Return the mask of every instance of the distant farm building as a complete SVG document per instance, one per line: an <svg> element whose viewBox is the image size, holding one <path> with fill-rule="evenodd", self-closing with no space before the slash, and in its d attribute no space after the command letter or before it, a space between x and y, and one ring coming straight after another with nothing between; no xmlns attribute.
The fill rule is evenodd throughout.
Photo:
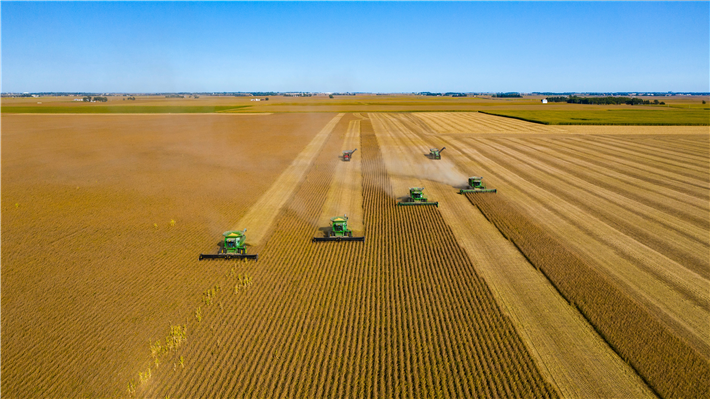
<svg viewBox="0 0 710 399"><path fill-rule="evenodd" d="M544 104L547 104L548 102L549 101L545 98L540 101Z"/></svg>

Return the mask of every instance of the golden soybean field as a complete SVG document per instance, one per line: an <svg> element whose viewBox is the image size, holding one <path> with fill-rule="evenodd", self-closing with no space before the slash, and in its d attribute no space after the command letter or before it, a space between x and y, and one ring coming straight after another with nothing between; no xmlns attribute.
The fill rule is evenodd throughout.
<svg viewBox="0 0 710 399"><path fill-rule="evenodd" d="M3 119L2 174L2 384L4 397L571 397L707 397L710 350L708 319L710 223L710 142L706 127L610 127L546 126L473 112L439 113L317 113L254 115L6 115ZM248 252L259 254L259 261L197 261L199 253L215 252L223 231L247 228ZM332 216L346 213L365 242L311 243ZM411 186L422 186L439 207L396 207ZM468 176L481 176L498 194L457 194ZM429 148L445 147L441 161L428 159ZM340 159L343 149L358 148L349 164Z"/></svg>

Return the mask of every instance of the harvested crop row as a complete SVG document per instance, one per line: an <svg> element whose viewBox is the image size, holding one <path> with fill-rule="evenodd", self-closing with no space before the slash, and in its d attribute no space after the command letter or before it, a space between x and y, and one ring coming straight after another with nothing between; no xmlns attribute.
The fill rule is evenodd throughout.
<svg viewBox="0 0 710 399"><path fill-rule="evenodd" d="M576 204L584 210L619 230L624 231L638 241L658 250L670 258L684 265L694 272L707 276L707 254L710 249L707 239L708 229L686 222L668 214L583 180L572 174L560 170L539 159L523 155L514 149L491 142L476 141L475 145L483 154L497 162L506 164L510 170L530 182L547 191Z"/></svg>
<svg viewBox="0 0 710 399"><path fill-rule="evenodd" d="M476 112L460 112L455 113L447 112L435 112L431 113L425 112L413 114L429 125L436 131L441 134L449 134L472 133L479 134L502 133L544 133L563 132L563 128L551 127L513 119L498 117Z"/></svg>
<svg viewBox="0 0 710 399"><path fill-rule="evenodd" d="M183 312L199 299L203 284L216 278L217 270L198 266L197 254L212 249L225 229L245 211L314 136L333 115L276 115L265 117L209 115L81 116L3 116L2 145L2 397L35 397L39 391L46 397L92 396L105 397L125 395L126 383L148 368L150 362L148 341L164 338L172 323L180 323L189 316ZM271 160L264 161L266 143Z"/></svg>
<svg viewBox="0 0 710 399"><path fill-rule="evenodd" d="M514 207L490 195L466 194L470 201L479 208L490 221L523 252L528 259L546 275L566 298L583 313L620 355L625 358L661 397L710 397L710 383L706 377L710 372L710 363L681 339L672 334L655 318L541 228L533 223Z"/></svg>
<svg viewBox="0 0 710 399"><path fill-rule="evenodd" d="M555 390L541 376L509 320L501 312L484 282L478 277L436 209L399 209L393 205L395 199L387 195L387 175L369 121L362 121L363 193L366 243L311 243L309 239L318 229L313 224L320 215L332 179L335 159L329 153L319 157L291 201L295 206L281 211L276 229L256 264L234 263L253 274L253 285L236 293L228 292L221 297L222 307L210 309L210 314L194 328L193 336L183 356L195 365L178 371L161 370L154 385L140 394L155 397L173 396L336 397L476 397L557 397ZM340 147L333 134L326 150Z"/></svg>
<svg viewBox="0 0 710 399"><path fill-rule="evenodd" d="M510 139L510 143L515 143L517 148L528 153L544 154L542 159L555 163L558 168L565 168L578 174L588 176L598 185L609 187L629 195L636 197L657 207L663 208L672 213L683 213L693 218L701 217L702 225L707 224L707 216L710 211L710 205L707 200L680 192L665 184L663 190L654 189L648 181L629 173L624 170L620 171L611 168L602 163L595 163L578 156L573 156L568 152L553 148L534 140L516 139ZM498 142L504 144L504 140Z"/></svg>
<svg viewBox="0 0 710 399"><path fill-rule="evenodd" d="M708 176L707 169L699 166L685 164L683 162L652 155L647 155L639 154L632 150L628 150L600 142L596 143L590 144L587 138L573 137L570 142L576 142L577 146L591 147L600 152L617 158L622 157L634 162L654 167L666 171L671 172L694 179L699 180L704 183L704 187L708 188Z"/></svg>
<svg viewBox="0 0 710 399"><path fill-rule="evenodd" d="M707 156L689 154L671 149L666 145L660 146L654 145L650 145L646 143L638 143L625 137L596 136L592 136L587 138L591 143L595 143L599 142L611 145L617 148L622 148L646 156L660 156L669 159L678 160L684 165L692 165L707 169L709 161Z"/></svg>
<svg viewBox="0 0 710 399"><path fill-rule="evenodd" d="M360 154L356 154L349 162L341 161L335 167L335 176L328 192L327 197L318 225L323 227L329 226L331 217L347 214L348 218L348 227L358 236L363 233L362 206L362 182L361 159ZM360 141L360 120L351 120L343 143L342 151L351 151L358 148Z"/></svg>
<svg viewBox="0 0 710 399"><path fill-rule="evenodd" d="M450 145L465 149L464 157L455 160L466 169L480 171L488 179L490 184L498 189L500 195L510 199L526 211L528 215L558 239L563 241L588 264L613 281L622 289L664 322L677 334L690 342L694 348L704 354L709 354L708 338L707 309L703 305L708 291L701 288L706 284L682 277L689 272L686 268L648 247L641 245L635 240L586 213L574 204L546 191L508 170L508 165L498 163L460 141L449 138Z"/></svg>
<svg viewBox="0 0 710 399"><path fill-rule="evenodd" d="M575 308L570 306L543 274L534 268L510 241L505 238L481 213L474 209L468 199L447 185L429 183L430 192L441 204L439 211L456 236L457 240L466 251L480 275L484 278L496 297L497 301L515 324L517 330L530 349L544 375L554 382L563 397L638 398L655 396L639 376L614 352ZM456 149L452 149L451 157Z"/></svg>
<svg viewBox="0 0 710 399"><path fill-rule="evenodd" d="M140 394L149 397L184 395L189 397L251 395L270 397L279 396L278 388L271 383L280 380L282 386L296 388L300 382L290 380L294 376L285 367L294 360L303 361L293 353L298 346L306 346L309 341L298 332L310 317L309 312L323 310L310 307L314 302L327 303L316 294L323 294L324 290L310 289L306 294L295 282L303 279L320 287L319 276L332 276L321 271L332 270L331 264L340 258L349 259L348 250L358 253L359 248L350 243L344 243L340 246L315 246L309 240L317 232L316 222L332 179L337 154L342 146L341 133L345 133L350 117L345 117L337 124L310 167L305 172L304 180L276 217L271 238L261 250L259 262L227 262L227 268L234 267L236 275L225 276L218 284L226 291L220 298L219 309L205 309L204 321L194 324L191 341L183 355L193 365L176 373L171 370L161 371L155 379L160 382ZM242 274L251 278L252 285L243 288L239 286L237 276ZM326 263L321 257L330 250L338 249ZM276 359L271 356L275 353L281 354ZM310 297L305 302L304 295Z"/></svg>
<svg viewBox="0 0 710 399"><path fill-rule="evenodd" d="M344 114L338 114L320 131L296 158L292 163L279 177L270 188L247 213L237 224L233 229L252 227L249 233L250 243L257 246L267 239L274 220L288 199L292 196L295 189L302 180L306 170L313 160L319 153L332 131Z"/></svg>
<svg viewBox="0 0 710 399"><path fill-rule="evenodd" d="M622 157L617 157L603 154L585 146L571 143L567 140L555 139L542 139L541 142L547 147L615 171L624 174L638 178L658 186L665 186L670 189L679 191L686 194L694 196L705 201L709 200L707 187L702 181L677 174L643 164L630 161Z"/></svg>

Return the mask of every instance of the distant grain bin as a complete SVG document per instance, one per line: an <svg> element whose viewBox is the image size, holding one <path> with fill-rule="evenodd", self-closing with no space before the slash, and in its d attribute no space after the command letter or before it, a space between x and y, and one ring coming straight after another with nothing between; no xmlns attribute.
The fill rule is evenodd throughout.
<svg viewBox="0 0 710 399"><path fill-rule="evenodd" d="M545 98L540 101L544 104L547 104L548 102L549 101Z"/></svg>

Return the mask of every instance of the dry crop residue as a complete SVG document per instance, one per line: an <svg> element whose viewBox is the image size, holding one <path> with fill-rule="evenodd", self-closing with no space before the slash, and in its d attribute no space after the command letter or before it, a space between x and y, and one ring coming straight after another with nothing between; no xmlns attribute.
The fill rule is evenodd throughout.
<svg viewBox="0 0 710 399"><path fill-rule="evenodd" d="M441 134L477 134L516 133L521 134L544 133L564 133L565 129L557 127L542 125L514 119L494 116L477 112L422 112L412 114L426 123L436 131Z"/></svg>
<svg viewBox="0 0 710 399"><path fill-rule="evenodd" d="M223 267L248 268L253 284L220 297L224 308L212 307L195 329L183 356L195 363L180 370L160 370L153 384L139 394L152 397L178 396L275 397L469 397L558 397L553 387L543 378L508 318L502 312L435 208L397 208L388 193L388 176L369 121L361 121L364 221L367 240L363 243L310 243L335 174L336 155L344 143L333 134L292 199L298 210L286 208L280 213L276 229L261 253L258 263L237 262ZM228 276L219 285L225 288L232 280Z"/></svg>
<svg viewBox="0 0 710 399"><path fill-rule="evenodd" d="M654 192L617 183L608 171L641 178L652 188L650 180L660 178L646 173L646 166L667 172L671 165L652 162L640 156L630 157L625 153L588 144L594 138L577 137L566 139L523 139L524 147L511 138L467 138L446 140L452 145L462 149L463 160L482 172L491 185L500 189L502 194L526 210L528 214L555 236L562 240L589 264L614 281L707 357L710 353L710 336L708 323L707 258L708 249L707 223L697 217L705 204L693 203L692 196L700 200L707 195L707 188L702 188L704 176L686 171L686 180L675 182L690 198L669 211L669 203L664 198L678 200L683 198L672 185L663 185ZM534 149L536 143L562 154L571 148L577 156L595 165L594 172L607 173L605 180L584 174L578 169L570 169L555 157ZM594 158L585 155L603 152L611 158L604 162L592 162ZM534 156L522 154L536 152Z"/></svg>
<svg viewBox="0 0 710 399"><path fill-rule="evenodd" d="M567 299L585 315L612 346L619 353L647 380L651 387L663 397L710 397L710 382L707 378L710 373L710 362L674 334L642 307L592 268L587 265L571 251L536 224L530 222L527 216L505 202L489 194L465 194L499 230L516 245L527 258L546 275Z"/></svg>
<svg viewBox="0 0 710 399"><path fill-rule="evenodd" d="M462 162L460 150L457 146L449 146L440 160L428 160L424 155L430 147L441 146L440 138L433 136L413 116L404 114L372 115L378 141L381 146L390 181L399 185L399 192L405 192L407 185L425 185L431 200L440 202L439 210L479 272L492 288L502 308L508 312L547 376L556 384L563 396L576 397L631 397L654 396L645 384L635 373L603 340L586 321L526 259L477 211L470 209L471 205L465 196L459 195L454 188L464 186L467 175L476 174L477 170Z"/></svg>
<svg viewBox="0 0 710 399"><path fill-rule="evenodd" d="M257 116L194 115L104 116L97 118L78 116L2 115L2 398L93 396L98 397L124 396L126 383L151 367L149 342L166 337L172 324L184 324L208 284L222 275L222 271L197 260L198 254L214 247L224 231L250 207L333 115L314 114Z"/></svg>
<svg viewBox="0 0 710 399"><path fill-rule="evenodd" d="M498 196L514 204L590 267L613 283L614 287L660 321L674 335L705 359L710 358L710 333L708 305L709 235L708 190L710 181L707 134L690 134L687 128L645 128L625 127L627 135L617 130L606 136L602 127L584 130L595 135L544 135L496 134L482 135L461 133L437 136L454 150L448 154L457 165L484 177L490 186L499 189ZM678 375L657 373L658 366L653 365L654 370L636 368L662 396L672 391L662 379L684 378ZM626 352L627 361L638 362L645 358L646 346L642 352Z"/></svg>

